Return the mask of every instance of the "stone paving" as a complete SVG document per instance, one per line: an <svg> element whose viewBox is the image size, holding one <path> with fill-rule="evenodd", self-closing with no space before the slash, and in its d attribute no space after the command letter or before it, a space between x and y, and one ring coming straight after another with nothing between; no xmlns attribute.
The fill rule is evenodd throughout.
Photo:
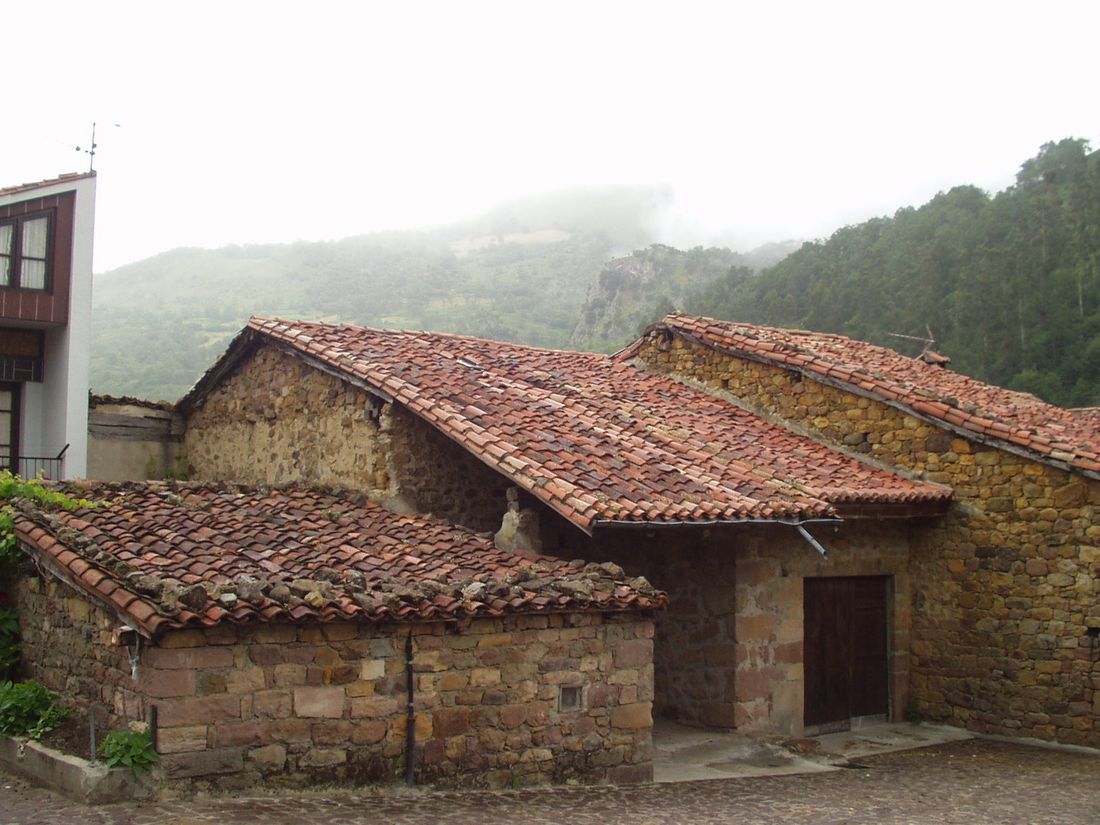
<svg viewBox="0 0 1100 825"><path fill-rule="evenodd" d="M553 825L664 825L668 823L759 823L833 825L900 823L1019 823L1027 825L1054 823L1100 823L1100 757L1092 753L1042 749L1011 742L977 739L863 758L849 769L823 773L731 779L624 787L555 788L509 792L445 792L377 795L344 793L277 798L231 798L93 807L79 805L0 773L0 823L25 825L67 823L98 825L198 825L202 823L372 823L392 825L447 825L454 823Z"/></svg>

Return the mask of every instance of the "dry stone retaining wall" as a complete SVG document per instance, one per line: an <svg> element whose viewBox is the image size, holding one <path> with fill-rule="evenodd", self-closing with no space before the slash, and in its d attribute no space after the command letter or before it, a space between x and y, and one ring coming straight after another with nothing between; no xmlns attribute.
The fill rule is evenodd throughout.
<svg viewBox="0 0 1100 825"><path fill-rule="evenodd" d="M911 681L917 710L928 717L984 732L1100 746L1100 641L1100 482L964 438L886 404L828 386L789 370L738 358L677 338L667 341L658 333L652 336L638 357L654 369L701 383L707 390L732 398L765 415L788 422L843 449L955 489L956 503L948 516L913 532L912 564L913 602Z"/></svg>

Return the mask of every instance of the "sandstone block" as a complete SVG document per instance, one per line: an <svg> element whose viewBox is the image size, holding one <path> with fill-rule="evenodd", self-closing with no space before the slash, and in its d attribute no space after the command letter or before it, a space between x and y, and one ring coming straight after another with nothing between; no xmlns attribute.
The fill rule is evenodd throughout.
<svg viewBox="0 0 1100 825"><path fill-rule="evenodd" d="M356 698L351 700L350 714L352 718L378 718L391 716L399 712L404 705L396 699L380 696L372 696L363 698Z"/></svg>
<svg viewBox="0 0 1100 825"><path fill-rule="evenodd" d="M302 767L327 767L345 763L347 760L347 751L342 749L314 748L307 751L300 759L298 764Z"/></svg>
<svg viewBox="0 0 1100 825"><path fill-rule="evenodd" d="M244 766L244 748L220 748L191 753L164 754L160 760L160 764L167 778L181 778L240 772Z"/></svg>
<svg viewBox="0 0 1100 825"><path fill-rule="evenodd" d="M648 664L652 661L653 654L652 643L649 639L637 639L622 642L615 646L613 653L614 667L619 668L632 668Z"/></svg>
<svg viewBox="0 0 1100 825"><path fill-rule="evenodd" d="M265 769L280 770L285 766L287 753L285 746L278 744L272 744L247 751L248 760Z"/></svg>
<svg viewBox="0 0 1100 825"><path fill-rule="evenodd" d="M652 704L648 702L631 704L622 705L613 709L611 716L611 724L613 728L630 729L652 728Z"/></svg>
<svg viewBox="0 0 1100 825"><path fill-rule="evenodd" d="M142 653L142 667L157 669L189 669L228 668L234 666L234 659L232 650L222 647L180 647L174 648L152 647Z"/></svg>
<svg viewBox="0 0 1100 825"><path fill-rule="evenodd" d="M474 668L470 673L470 685L473 687L485 687L501 683L501 673L500 669L492 668Z"/></svg>
<svg viewBox="0 0 1100 825"><path fill-rule="evenodd" d="M186 630L172 631L159 640L159 647L163 649L192 648L203 647L206 645L206 638L200 630L194 629L184 629Z"/></svg>
<svg viewBox="0 0 1100 825"><path fill-rule="evenodd" d="M469 726L469 711L464 708L440 708L433 713L433 735L441 739L465 733Z"/></svg>
<svg viewBox="0 0 1100 825"><path fill-rule="evenodd" d="M359 681L348 683L345 687L347 697L357 698L366 697L374 695L375 689L375 683L372 681Z"/></svg>
<svg viewBox="0 0 1100 825"><path fill-rule="evenodd" d="M240 745L264 745L271 741L269 723L265 721L248 720L240 722L226 722L218 723L215 727L215 743L217 747L228 747Z"/></svg>
<svg viewBox="0 0 1100 825"><path fill-rule="evenodd" d="M343 687L297 687L294 691L294 707L296 715L303 718L338 718L343 716L345 696Z"/></svg>
<svg viewBox="0 0 1100 825"><path fill-rule="evenodd" d="M163 727L188 726L240 718L241 712L240 696L231 695L217 695L195 698L171 699L158 703L159 724Z"/></svg>
<svg viewBox="0 0 1100 825"><path fill-rule="evenodd" d="M385 677L385 659L370 659L362 662L360 669L360 679L368 681Z"/></svg>
<svg viewBox="0 0 1100 825"><path fill-rule="evenodd" d="M189 726L160 729L157 735L158 739L157 746L159 754L167 754L205 750L208 742L206 725Z"/></svg>
<svg viewBox="0 0 1100 825"><path fill-rule="evenodd" d="M226 688L229 693L251 693L263 690L267 687L264 668L259 667L249 667L251 668L234 669L227 675Z"/></svg>
<svg viewBox="0 0 1100 825"><path fill-rule="evenodd" d="M388 730L388 726L386 722L381 720L371 720L369 721L356 721L352 729L351 738L352 743L358 745L371 745L383 741Z"/></svg>
<svg viewBox="0 0 1100 825"><path fill-rule="evenodd" d="M154 698L165 698L191 696L196 694L196 675L194 670L164 670L147 667L139 670L139 687L147 695Z"/></svg>
<svg viewBox="0 0 1100 825"><path fill-rule="evenodd" d="M253 711L256 716L272 718L285 718L290 716L292 712L292 696L290 690L264 690L256 693L253 697Z"/></svg>

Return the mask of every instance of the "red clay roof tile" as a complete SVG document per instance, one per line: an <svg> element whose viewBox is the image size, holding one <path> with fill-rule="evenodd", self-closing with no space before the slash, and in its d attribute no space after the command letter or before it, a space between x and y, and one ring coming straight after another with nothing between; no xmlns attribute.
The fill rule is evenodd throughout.
<svg viewBox="0 0 1100 825"><path fill-rule="evenodd" d="M1021 450L1037 460L1061 464L1093 475L1100 455L1100 408L1069 410L1044 402L1032 395L994 386L886 348L837 335L728 322L674 312L655 326L731 355L781 363L798 363L803 374L857 388L902 408L951 425L969 434ZM617 354L619 361L634 358L644 338Z"/></svg>
<svg viewBox="0 0 1100 825"><path fill-rule="evenodd" d="M642 579L627 580L618 569L546 557L531 558L497 550L487 537L432 518L396 514L347 494L318 490L286 489L278 490L151 482L147 483L58 485L78 496L106 502L105 506L69 512L50 511L28 501L16 501L16 532L23 544L96 598L129 616L138 627L153 635L190 624L204 626L226 621L322 621L341 618L380 622L395 614L412 620L500 614L503 609L530 612L552 603L568 610L661 608L668 600ZM594 593L619 588L631 598L595 599ZM560 582L581 583L558 599ZM189 533L205 536L198 546L182 538ZM191 584L201 585L194 599L185 592ZM507 609L497 603L500 596L510 596Z"/></svg>
<svg viewBox="0 0 1100 825"><path fill-rule="evenodd" d="M292 353L322 353L329 367L361 376L367 364L373 388L396 399L483 461L587 532L602 523L622 521L665 523L716 521L808 519L835 516L834 502L948 501L949 489L906 479L855 460L705 393L608 356L543 349L452 335L371 329L357 326L253 318L236 345L244 346L252 335L261 335ZM186 411L198 404L219 376L215 366L179 404Z"/></svg>

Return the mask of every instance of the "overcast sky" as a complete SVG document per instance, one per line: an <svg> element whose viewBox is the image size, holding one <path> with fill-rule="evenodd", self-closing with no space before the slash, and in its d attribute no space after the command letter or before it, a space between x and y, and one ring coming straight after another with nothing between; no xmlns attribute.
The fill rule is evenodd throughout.
<svg viewBox="0 0 1100 825"><path fill-rule="evenodd" d="M474 214L503 199L579 184L650 183L674 187L668 242L692 243L720 236L746 248L770 239L823 237L839 226L926 200L942 189L967 181L994 191L1011 183L1018 165L1047 141L1075 135L1100 146L1100 115L1095 58L1100 2L1021 2L661 2L309 2L40 2L5 6L6 99L0 143L0 186L88 168L73 146L86 146L92 121L99 123L96 271L102 271L177 246L335 238L380 229L433 225Z"/></svg>

